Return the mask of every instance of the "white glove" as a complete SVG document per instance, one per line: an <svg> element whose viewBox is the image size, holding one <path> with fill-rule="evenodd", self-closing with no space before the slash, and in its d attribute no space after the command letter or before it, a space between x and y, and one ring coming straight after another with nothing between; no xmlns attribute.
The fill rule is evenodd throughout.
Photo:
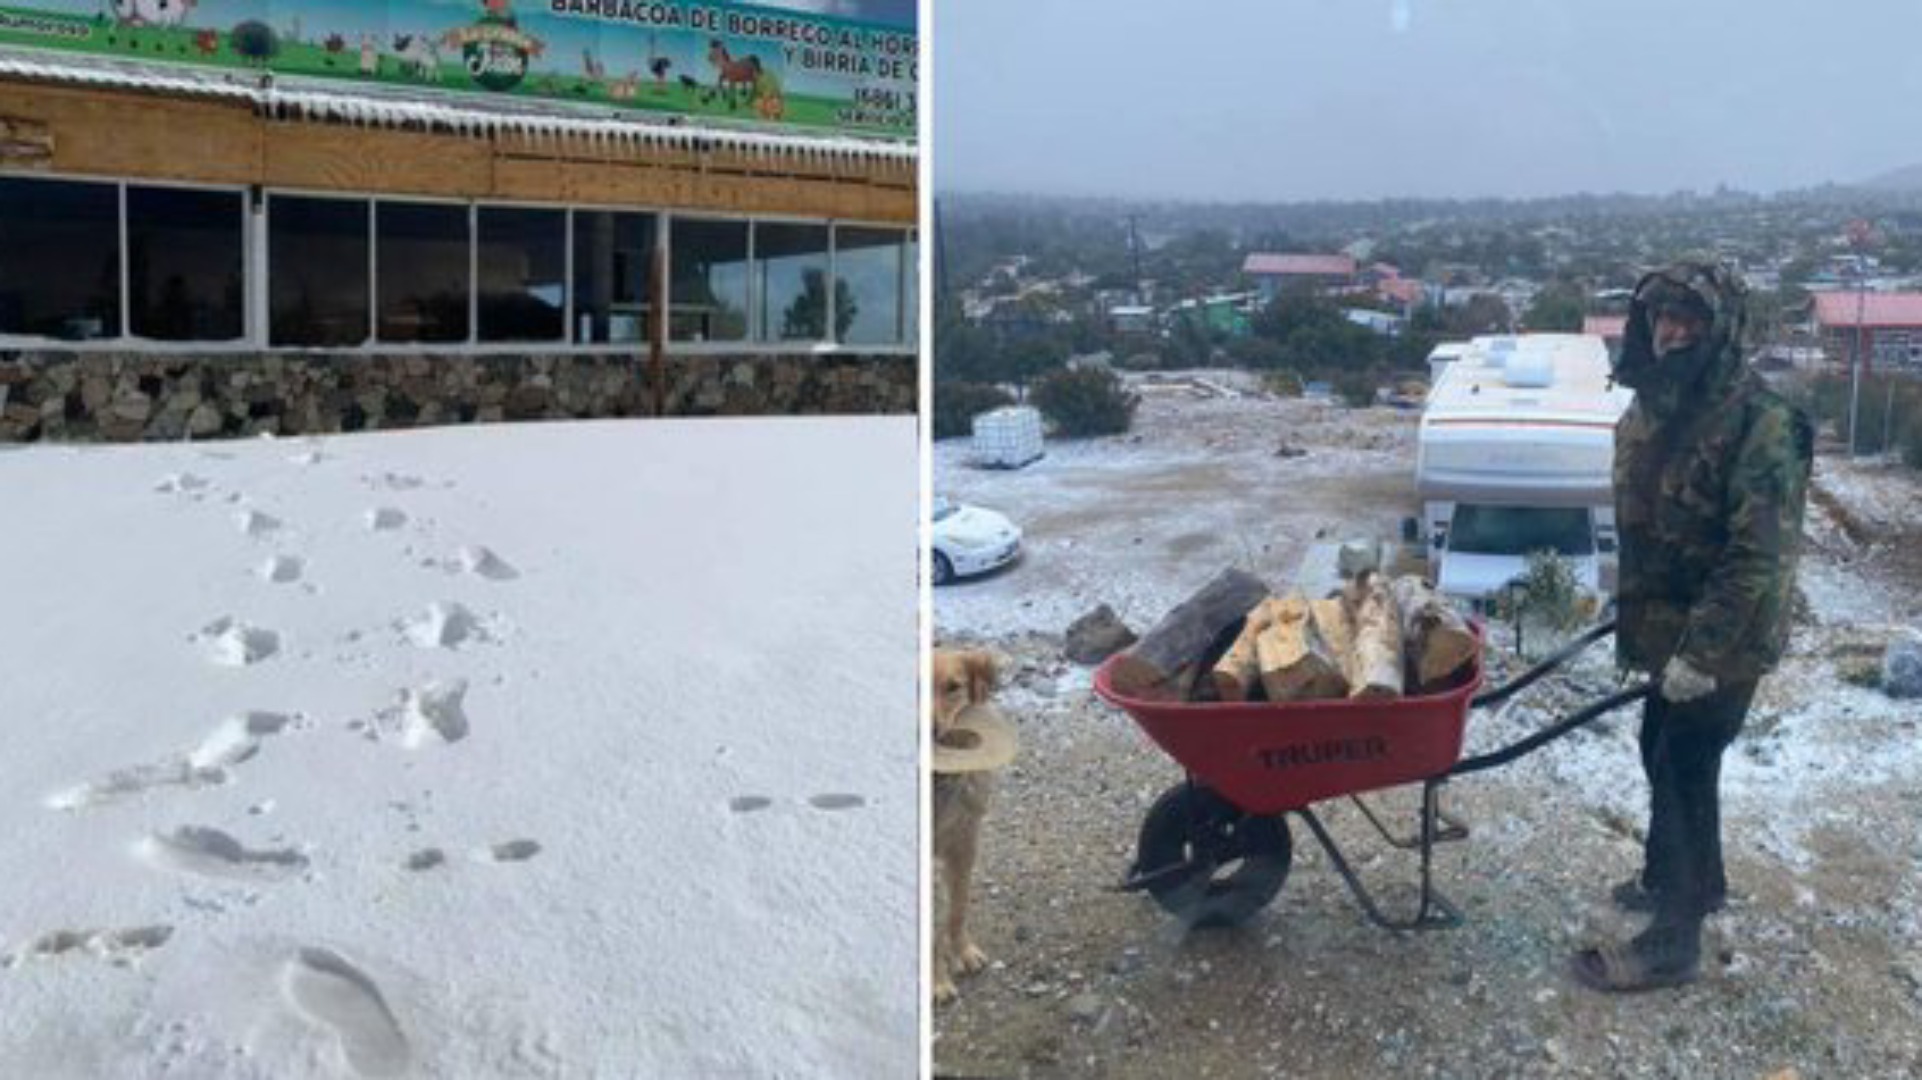
<svg viewBox="0 0 1922 1080"><path fill-rule="evenodd" d="M1681 703L1695 700L1711 693L1716 689L1716 681L1714 677L1696 669L1679 655L1669 661L1663 672L1660 691L1663 698L1672 703Z"/></svg>

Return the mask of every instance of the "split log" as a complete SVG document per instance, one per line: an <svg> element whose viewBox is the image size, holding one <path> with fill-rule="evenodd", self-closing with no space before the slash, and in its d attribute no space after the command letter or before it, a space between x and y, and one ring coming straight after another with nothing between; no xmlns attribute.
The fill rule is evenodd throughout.
<svg viewBox="0 0 1922 1080"><path fill-rule="evenodd" d="M1256 606L1247 616L1240 632L1228 651L1214 667L1211 674L1217 700L1228 702L1246 701L1259 681L1260 669L1256 643L1259 636L1273 622L1276 599L1270 597Z"/></svg>
<svg viewBox="0 0 1922 1080"><path fill-rule="evenodd" d="M1256 638L1259 676L1268 699L1276 702L1343 697L1347 690L1339 653L1332 648L1319 628L1309 603L1298 597L1291 597L1274 604L1270 625Z"/></svg>
<svg viewBox="0 0 1922 1080"><path fill-rule="evenodd" d="M1392 595L1380 575L1365 573L1355 579L1346 592L1345 604L1352 628L1352 637L1344 656L1344 671L1348 678L1351 698L1373 700L1401 697L1404 685L1404 663L1401 623Z"/></svg>
<svg viewBox="0 0 1922 1080"><path fill-rule="evenodd" d="M1142 639L1116 659L1111 674L1112 686L1121 693L1133 694L1162 685L1184 667L1199 660L1224 632L1268 597L1268 587L1255 576L1231 568L1222 572L1157 623Z"/></svg>
<svg viewBox="0 0 1922 1080"><path fill-rule="evenodd" d="M1352 648L1352 631L1349 614L1342 600L1338 596L1310 601L1309 606L1315 627L1332 652L1338 656L1346 656Z"/></svg>
<svg viewBox="0 0 1922 1080"><path fill-rule="evenodd" d="M1394 579L1390 588L1400 615L1409 668L1415 688L1423 692L1439 687L1474 658L1479 647L1474 634L1463 617L1419 577L1406 576Z"/></svg>

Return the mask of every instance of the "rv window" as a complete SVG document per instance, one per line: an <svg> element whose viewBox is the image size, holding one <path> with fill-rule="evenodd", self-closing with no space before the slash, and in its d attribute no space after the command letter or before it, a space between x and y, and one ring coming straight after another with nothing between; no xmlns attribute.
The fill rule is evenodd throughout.
<svg viewBox="0 0 1922 1080"><path fill-rule="evenodd" d="M1585 509L1462 505L1457 507L1449 531L1449 550L1457 553L1519 556L1546 549L1563 556L1587 556L1594 551L1589 512Z"/></svg>

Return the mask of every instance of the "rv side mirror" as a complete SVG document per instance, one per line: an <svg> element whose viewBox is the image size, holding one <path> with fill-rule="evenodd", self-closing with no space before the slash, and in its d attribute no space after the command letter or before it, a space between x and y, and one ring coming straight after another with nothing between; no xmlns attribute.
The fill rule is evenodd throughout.
<svg viewBox="0 0 1922 1080"><path fill-rule="evenodd" d="M1617 543L1612 537L1602 537L1597 539L1597 548L1600 553L1605 554L1613 554L1617 549Z"/></svg>
<svg viewBox="0 0 1922 1080"><path fill-rule="evenodd" d="M1419 521L1414 517L1410 516L1402 519L1401 527L1402 531L1402 539L1404 543L1413 543L1417 541L1419 536Z"/></svg>

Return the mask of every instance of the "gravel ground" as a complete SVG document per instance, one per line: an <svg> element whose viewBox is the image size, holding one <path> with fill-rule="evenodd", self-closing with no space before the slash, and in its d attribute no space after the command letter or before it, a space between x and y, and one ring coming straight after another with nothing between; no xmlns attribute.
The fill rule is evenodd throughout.
<svg viewBox="0 0 1922 1080"><path fill-rule="evenodd" d="M1450 785L1445 805L1471 823L1472 838L1437 853L1437 882L1467 917L1459 929L1396 935L1369 925L1305 827L1294 824L1294 867L1276 902L1240 929L1185 933L1148 898L1112 891L1131 861L1142 812L1181 772L1121 714L1092 698L1088 671L1061 659L1060 629L1103 599L1139 628L1228 561L1285 582L1316 535L1389 534L1412 508L1412 415L1293 402L1152 397L1130 437L1052 446L1045 462L1011 474L968 469L963 443L937 446L937 487L1009 512L1029 529L1029 557L1006 572L936 594L939 638L993 648L1006 660L1001 703L1023 728L1023 758L1002 775L976 880L975 935L995 963L935 1017L939 1076L1501 1076L1762 1077L1790 1067L1806 1078L1922 1075L1922 835L1922 748L1916 712L1846 678L1919 611L1904 562L1882 558L1878 531L1908 524L1873 515L1908 477L1853 465L1812 514L1806 620L1784 669L1768 681L1724 772L1726 835L1734 898L1712 925L1710 977L1682 990L1622 998L1591 995L1566 977L1566 957L1585 942L1632 933L1640 924L1606 904L1606 887L1636 871L1646 803L1627 713L1506 766ZM1470 721L1470 752L1505 744L1617 685L1603 644L1567 674ZM1346 801L1319 810L1363 878L1392 911L1409 911L1418 881L1413 858L1386 847ZM1397 789L1375 801L1412 826L1414 790ZM1228 534L1261 521L1260 558ZM1870 531L1864 544L1850 539L1829 505ZM1158 477L1180 477L1150 500L1139 494ZM1273 456L1282 442L1310 451L1298 459Z"/></svg>

